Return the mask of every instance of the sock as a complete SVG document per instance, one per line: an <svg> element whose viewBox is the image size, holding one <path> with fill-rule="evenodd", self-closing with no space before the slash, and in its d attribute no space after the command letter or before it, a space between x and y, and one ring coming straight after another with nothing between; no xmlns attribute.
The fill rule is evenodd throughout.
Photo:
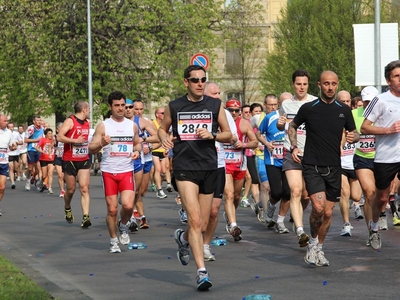
<svg viewBox="0 0 400 300"><path fill-rule="evenodd" d="M115 238L110 238L110 243L118 243L118 238L117 237Z"/></svg>
<svg viewBox="0 0 400 300"><path fill-rule="evenodd" d="M197 271L198 275L201 271L203 273L207 273L206 268L202 267L203 268L199 268Z"/></svg>
<svg viewBox="0 0 400 300"><path fill-rule="evenodd" d="M378 232L379 228L379 227L378 223L374 223L371 219L370 226L370 230L375 231L373 232Z"/></svg>
<svg viewBox="0 0 400 300"><path fill-rule="evenodd" d="M318 235L316 238L310 237L310 239L309 244L316 245L318 244Z"/></svg>
<svg viewBox="0 0 400 300"><path fill-rule="evenodd" d="M303 231L304 231L303 227L301 226L299 227L297 227L296 232L298 234Z"/></svg>
<svg viewBox="0 0 400 300"><path fill-rule="evenodd" d="M323 244L319 244L318 242L317 247L317 249L319 250L323 250L322 249Z"/></svg>
<svg viewBox="0 0 400 300"><path fill-rule="evenodd" d="M230 225L231 228L235 227L236 225L237 227L237 223L236 222L232 222Z"/></svg>
<svg viewBox="0 0 400 300"><path fill-rule="evenodd" d="M389 200L390 208L393 215L396 211L397 210L395 204L395 200L394 202L395 198L394 195L390 195L389 198Z"/></svg>
<svg viewBox="0 0 400 300"><path fill-rule="evenodd" d="M277 222L278 223L283 223L285 218L285 216L278 215Z"/></svg>
<svg viewBox="0 0 400 300"><path fill-rule="evenodd" d="M147 218L144 216L146 215L143 215L138 218L140 219Z"/></svg>
<svg viewBox="0 0 400 300"><path fill-rule="evenodd" d="M182 243L183 244L188 244L188 241L184 240L184 232L182 232L182 234L180 236L180 240Z"/></svg>

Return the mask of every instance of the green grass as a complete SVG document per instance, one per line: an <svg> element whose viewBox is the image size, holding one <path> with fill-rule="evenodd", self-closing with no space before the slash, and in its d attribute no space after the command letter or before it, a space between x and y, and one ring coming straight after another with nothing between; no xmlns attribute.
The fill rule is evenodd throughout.
<svg viewBox="0 0 400 300"><path fill-rule="evenodd" d="M11 262L4 258L5 257L0 256L0 299L3 300L47 300L54 299L49 293L42 288L38 286L35 282L30 279L23 273L14 266Z"/></svg>

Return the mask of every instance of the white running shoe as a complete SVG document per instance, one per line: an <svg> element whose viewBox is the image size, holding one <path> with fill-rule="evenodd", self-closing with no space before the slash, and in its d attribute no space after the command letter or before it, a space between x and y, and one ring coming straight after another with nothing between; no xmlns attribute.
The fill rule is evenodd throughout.
<svg viewBox="0 0 400 300"><path fill-rule="evenodd" d="M162 199L167 197L167 196L162 189L161 189L157 191L156 194L157 197Z"/></svg>
<svg viewBox="0 0 400 300"><path fill-rule="evenodd" d="M122 245L126 245L130 243L130 239L128 231L128 228L125 224L124 228L121 228L121 222L120 220L118 226L119 236L119 240Z"/></svg>
<svg viewBox="0 0 400 300"><path fill-rule="evenodd" d="M378 225L380 230L388 230L387 216L385 214L384 216L380 216L378 221Z"/></svg>
<svg viewBox="0 0 400 300"><path fill-rule="evenodd" d="M316 265L316 264L318 260L317 252L318 252L317 246L313 244L309 244L307 248L307 252L305 257L304 258L305 262L308 264L312 265Z"/></svg>
<svg viewBox="0 0 400 300"><path fill-rule="evenodd" d="M283 222L281 223L280 221L278 224L278 221L275 225L275 228L276 232L280 234L289 233L289 231L285 226Z"/></svg>
<svg viewBox="0 0 400 300"><path fill-rule="evenodd" d="M204 260L207 261L215 261L215 256L211 253L210 249L210 245L203 245Z"/></svg>
<svg viewBox="0 0 400 300"><path fill-rule="evenodd" d="M25 185L25 189L26 191L30 191L31 187L30 186L30 182L28 181L26 181Z"/></svg>
<svg viewBox="0 0 400 300"><path fill-rule="evenodd" d="M352 230L350 223L344 223L343 227L340 233L341 236L351 236L351 228Z"/></svg>
<svg viewBox="0 0 400 300"><path fill-rule="evenodd" d="M109 252L112 253L121 253L121 250L118 244L118 242L114 242L116 243L110 243L110 248Z"/></svg>

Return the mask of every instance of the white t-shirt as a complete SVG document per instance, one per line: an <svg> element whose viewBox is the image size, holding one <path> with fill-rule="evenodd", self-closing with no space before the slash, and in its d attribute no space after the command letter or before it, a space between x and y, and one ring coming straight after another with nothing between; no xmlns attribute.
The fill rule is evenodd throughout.
<svg viewBox="0 0 400 300"><path fill-rule="evenodd" d="M103 153L101 167L101 172L114 173L123 173L133 171L132 155L133 151L133 137L134 139L133 121L129 120L125 118L123 122L117 122L110 118L103 122L105 129L105 135L109 135L111 139L111 143L103 147Z"/></svg>
<svg viewBox="0 0 400 300"><path fill-rule="evenodd" d="M389 91L380 94L371 101L364 111L364 117L373 123L377 127L390 127L394 123L400 119L400 97L397 97ZM380 163L396 163L400 162L400 133L393 134L375 135L376 141L375 148L376 152L374 161Z"/></svg>
<svg viewBox="0 0 400 300"><path fill-rule="evenodd" d="M353 157L355 152L356 146L357 143L350 144L346 142L344 146L343 145L341 160L341 165L342 169L349 170L354 170Z"/></svg>
<svg viewBox="0 0 400 300"><path fill-rule="evenodd" d="M18 132L13 131L12 134L13 134L13 138L15 142L20 142L21 140L20 141L20 136ZM17 146L17 149L13 151L9 151L8 155L11 156L17 156L19 155L19 151Z"/></svg>
<svg viewBox="0 0 400 300"><path fill-rule="evenodd" d="M0 164L8 164L8 156L9 146L11 146L14 142L14 137L12 132L6 128L5 130L0 129Z"/></svg>
<svg viewBox="0 0 400 300"><path fill-rule="evenodd" d="M223 143L217 142L216 140L215 144L217 151L218 168L226 167L225 166L225 152L223 147ZM226 115L231 133L237 137L237 130L235 122L233 118L230 113L226 110L224 110Z"/></svg>
<svg viewBox="0 0 400 300"><path fill-rule="evenodd" d="M307 99L303 101L293 100L287 100L283 102L281 107L279 110L280 115L286 114L287 122L285 126L285 130L284 147L290 151L291 145L287 132L289 125L289 123L293 120L301 106L306 103L317 99L317 97L310 95L308 95ZM304 154L304 149L306 138L306 131L305 124L296 124L300 126L297 129L297 146Z"/></svg>

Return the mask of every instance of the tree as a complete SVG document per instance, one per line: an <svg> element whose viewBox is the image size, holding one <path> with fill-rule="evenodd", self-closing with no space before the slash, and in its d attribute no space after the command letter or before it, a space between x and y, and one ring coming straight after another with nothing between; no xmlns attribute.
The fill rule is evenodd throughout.
<svg viewBox="0 0 400 300"><path fill-rule="evenodd" d="M263 45L263 35L267 34L263 31L262 26L265 22L262 15L265 9L259 0L233 0L225 7L222 30L222 36L225 42L226 52L225 73L234 79L229 82L231 89L240 91L243 97L243 102L247 103L251 102L254 95L257 91L260 67L264 58L266 49Z"/></svg>
<svg viewBox="0 0 400 300"><path fill-rule="evenodd" d="M193 1L187 0L112 0L110 1L92 1L91 11L92 23L92 57L94 116L101 116L107 109L106 98L111 91L120 89L130 98L142 97L149 109L151 101L163 101L175 95L183 93L182 86L183 69L188 66L191 55L200 51L210 52L217 38L211 30L219 19L220 2L211 0ZM24 120L33 113L39 112L44 115L55 112L60 119L70 112L75 101L88 99L87 40L87 12L86 1L49 0L32 2L27 0L6 1L0 0L0 8L2 19L0 30L0 39L7 41L0 49L0 96L5 110L12 113L14 118ZM24 109L15 111L16 106Z"/></svg>
<svg viewBox="0 0 400 300"><path fill-rule="evenodd" d="M305 69L310 72L311 80L309 90L311 94L318 95L316 83L320 74L323 70L333 70L339 75L340 89L344 89L354 94L359 89L354 86L355 78L355 63L353 30L352 25L359 23L374 23L373 6L373 0L310 0L306 1L298 0L291 0L281 12L281 18L278 23L274 34L275 42L274 50L267 54L267 63L263 73L263 85L264 91L279 93L292 90L290 76L295 69ZM386 7L381 13L387 14Z"/></svg>

